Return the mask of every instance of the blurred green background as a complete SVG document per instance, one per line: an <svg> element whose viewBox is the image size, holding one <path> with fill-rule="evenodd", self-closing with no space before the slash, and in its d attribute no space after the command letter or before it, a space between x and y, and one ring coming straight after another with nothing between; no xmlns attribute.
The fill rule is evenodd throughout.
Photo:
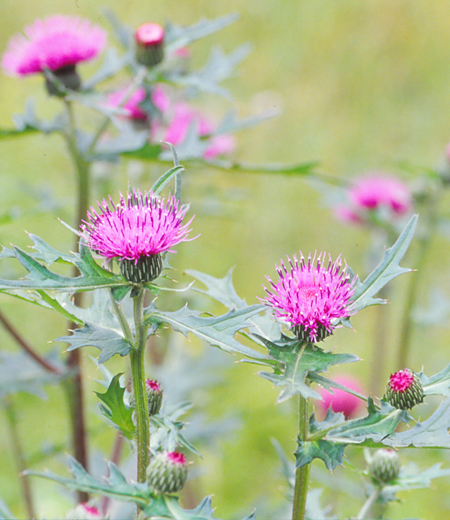
<svg viewBox="0 0 450 520"><path fill-rule="evenodd" d="M320 161L319 170L348 179L367 170L382 169L398 173L414 184L416 173L399 172L398 163L405 160L419 167L432 167L441 160L450 137L450 11L447 0L422 2L375 0L268 0L114 1L1 0L0 49L4 49L10 36L38 17L59 13L84 16L110 30L102 9L109 6L127 26L134 27L146 21L171 21L183 25L235 11L240 14L239 22L193 45L194 64L202 65L212 44L220 44L228 51L249 40L255 49L239 69L239 76L227 83L241 116L250 115L262 109L281 109L281 116L238 135L237 159L248 163ZM183 197L193 205L195 232L202 235L195 243L182 244L171 260L182 281L184 269L194 269L222 277L233 265L236 291L250 304L263 294L264 275L274 275L274 264L287 254L326 250L334 257L341 253L356 273L367 275L365 252L371 238L363 228L346 227L335 220L312 184L300 177L229 173L203 169L187 173ZM236 410L241 414L242 425L233 435L227 435L195 465L205 470L200 490L206 494L213 493L218 516L226 517L250 512L262 494L274 504L282 500L284 488L277 472L279 463L269 438L276 437L289 453L295 448L296 422L291 405L274 406L277 393L250 365L238 364L229 371L227 383L214 390L218 405L210 405L210 412L217 415ZM0 143L0 216L0 244L26 247L30 242L23 230L40 235L52 245L64 251L72 247L72 235L56 220L73 221L74 175L61 139L34 135ZM38 452L45 441L65 443L67 438L66 405L59 389L50 388L47 402L25 394L17 396L21 432L28 456ZM60 344L47 343L65 332L65 321L7 296L0 296L0 306L25 337L33 341L43 353ZM40 76L17 80L0 74L0 127L10 127L12 114L22 111L26 99L33 95L44 118L57 112L60 102L45 97ZM352 319L356 332L342 329L327 341L327 348L356 353L364 361L344 368L366 382L370 378L375 309L369 309ZM431 490L399 494L403 503L391 506L389 518L415 517L427 520L446 517L450 509L449 479L440 479ZM411 368L433 374L449 363L447 323L438 329L415 330ZM0 495L19 516L24 515L5 421L0 414ZM424 306L430 289L437 284L450 295L449 248L447 240L438 237L432 242L427 271L420 288ZM113 438L99 417L92 390L99 390L93 365L87 358L89 427L94 431L91 447L109 453ZM393 366L399 328L394 324L401 314L406 283L409 274L392 284L389 327L381 333L389 334L390 348L379 395ZM71 503L56 484L33 480L40 515L49 518L63 515ZM125 190L129 180L133 181L135 163L124 161L108 173L112 191ZM412 452L402 451L404 461L415 460L423 469L440 460L450 468L450 457L445 451ZM165 168L145 163L139 186L147 189ZM57 205L53 212L41 212L36 205L36 193L49 193ZM338 504L342 515L356 514L361 504L341 497ZM205 97L205 106L221 115L228 107L225 100ZM1 348L12 351L17 349L8 336L0 329ZM348 451L352 462L363 466L360 451ZM60 469L57 461L50 459L35 465ZM318 467L312 487L320 487L321 463L313 464ZM95 68L95 63L79 68L86 78ZM111 370L123 368L123 360L108 365ZM413 268L414 242L409 262L403 263ZM338 467L334 477L339 480L345 471ZM441 206L444 214L449 201L445 196ZM8 223L8 215L21 215Z"/></svg>

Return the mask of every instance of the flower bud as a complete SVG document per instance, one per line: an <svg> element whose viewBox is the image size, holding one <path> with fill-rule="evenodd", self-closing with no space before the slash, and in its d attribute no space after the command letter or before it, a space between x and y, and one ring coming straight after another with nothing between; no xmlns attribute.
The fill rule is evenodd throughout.
<svg viewBox="0 0 450 520"><path fill-rule="evenodd" d="M97 508L94 506L88 504L90 503L80 503L74 508L65 515L65 520L96 520L105 519L105 517L101 515Z"/></svg>
<svg viewBox="0 0 450 520"><path fill-rule="evenodd" d="M175 493L181 490L186 482L188 469L185 455L179 452L169 452L165 451L158 453L155 457L151 459L150 463L147 469L147 478L149 485L155 492L164 494L171 493Z"/></svg>
<svg viewBox="0 0 450 520"><path fill-rule="evenodd" d="M423 387L419 377L408 369L403 369L391 375L386 388L384 399L395 408L403 410L408 410L423 402Z"/></svg>
<svg viewBox="0 0 450 520"><path fill-rule="evenodd" d="M136 46L136 61L140 64L150 68L160 63L164 57L164 31L163 27L155 23L145 23L138 27L135 34Z"/></svg>
<svg viewBox="0 0 450 520"><path fill-rule="evenodd" d="M134 283L145 283L150 282L158 278L162 271L163 265L161 254L158 253L147 256L142 256L135 261L135 260L124 259L120 260L120 271L123 277L128 281Z"/></svg>
<svg viewBox="0 0 450 520"><path fill-rule="evenodd" d="M370 476L383 484L387 483L396 478L399 474L401 465L400 462L400 458L397 452L392 449L380 449L375 452L369 464L369 472Z"/></svg>
<svg viewBox="0 0 450 520"><path fill-rule="evenodd" d="M149 416L155 415L160 412L162 402L163 394L163 390L161 386L157 381L149 379L145 381L146 386L148 409ZM134 407L135 405L135 398L133 392L130 397L130 405ZM135 411L133 417L133 419L135 415Z"/></svg>

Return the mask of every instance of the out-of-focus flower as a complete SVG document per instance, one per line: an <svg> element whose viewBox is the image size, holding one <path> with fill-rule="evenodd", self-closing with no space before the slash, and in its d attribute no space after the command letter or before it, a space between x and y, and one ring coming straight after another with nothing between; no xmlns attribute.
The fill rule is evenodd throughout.
<svg viewBox="0 0 450 520"><path fill-rule="evenodd" d="M179 206L179 201L173 196L169 195L167 203L151 192L145 193L136 190L127 193L126 198L121 194L119 204L115 206L111 198L98 203L100 210L99 215L92 206L87 219L81 227L82 235L90 248L106 258L118 258L122 275L129 281L136 283L145 283L158 277L162 270L162 264L161 253L166 251L173 252L172 247L180 242L191 240L187 236L190 231L189 226L192 221L193 217L184 225L183 220L188 209L189 205Z"/></svg>
<svg viewBox="0 0 450 520"><path fill-rule="evenodd" d="M154 457L151 460L147 470L147 479L150 487L158 493L176 493L182 489L187 479L188 467L185 456L180 452L165 452L159 453Z"/></svg>
<svg viewBox="0 0 450 520"><path fill-rule="evenodd" d="M385 484L398 477L401 467L400 457L396 451L392 449L379 449L374 454L369 464L369 473L373 479L375 479L378 483Z"/></svg>
<svg viewBox="0 0 450 520"><path fill-rule="evenodd" d="M330 406L334 413L343 413L346 419L355 417L364 406L364 401L357 397L341 389L333 389L334 394L322 387L318 390L323 400L317 400L316 403L317 406L325 415ZM347 375L342 375L333 379L337 383L342 385L358 393L363 394L363 389L359 382L351 376Z"/></svg>
<svg viewBox="0 0 450 520"><path fill-rule="evenodd" d="M167 114L169 123L163 134L162 140L170 143L175 146L183 142L191 125L196 125L199 137L206 137L214 133L215 129L213 124L202 114L182 102L176 104L172 114ZM234 136L227 134L221 134L219 135L214 135L209 139L208 144L203 155L205 159L213 159L219 156L230 154L234 151L236 144ZM161 130L157 129L158 133Z"/></svg>
<svg viewBox="0 0 450 520"><path fill-rule="evenodd" d="M350 281L350 276L346 271L346 267L339 273L342 263L340 257L334 262L328 256L328 268L323 265L326 260L326 253L320 253L315 266L316 256L312 258L310 253L307 263L300 251L300 263L295 254L292 261L288 256L289 270L281 260L281 267L275 266L280 278L277 284L267 277L272 287L270 291L264 287L267 293L267 297L261 301L274 309L276 316L286 322L298 338L307 341L314 342L321 341L333 332L336 326L332 323L335 319L348 317L353 314L350 308L356 278Z"/></svg>
<svg viewBox="0 0 450 520"><path fill-rule="evenodd" d="M389 211L392 216L397 217L401 216L410 211L412 207L412 194L408 186L398 179L394 177L385 175L376 171L355 181L348 191L348 200L347 204L340 204L335 207L334 212L337 218L346 222L361 223L367 220L368 212L371 211L382 210Z"/></svg>
<svg viewBox="0 0 450 520"><path fill-rule="evenodd" d="M162 61L164 57L164 30L162 26L155 23L150 22L140 25L135 33L136 49L136 61L142 65L149 67L153 67Z"/></svg>
<svg viewBox="0 0 450 520"><path fill-rule="evenodd" d="M413 408L414 406L423 402L423 387L419 377L408 369L403 369L391 375L387 384L386 391L384 398L387 402L397 409L406 410Z"/></svg>
<svg viewBox="0 0 450 520"><path fill-rule="evenodd" d="M74 508L65 515L65 520L99 520L106 517L102 516L97 508L98 507L93 506L88 503L81 503Z"/></svg>
<svg viewBox="0 0 450 520"><path fill-rule="evenodd" d="M54 72L67 67L74 67L77 63L95 58L104 49L106 42L106 32L98 26L92 25L90 21L81 18L61 15L56 15L43 19L39 19L24 29L25 36L21 34L14 35L9 41L2 59L2 69L14 75L23 76L43 72L46 68Z"/></svg>
<svg viewBox="0 0 450 520"><path fill-rule="evenodd" d="M148 117L147 113L143 111L140 105L147 98L146 90L143 87L137 88L122 106L122 107L127 113L127 117L134 119L145 121ZM162 112L167 111L170 105L170 102L162 87L156 86L152 92L151 99L156 108ZM127 93L128 88L126 87L108 94L106 104L111 107L118 107L122 104L123 100Z"/></svg>

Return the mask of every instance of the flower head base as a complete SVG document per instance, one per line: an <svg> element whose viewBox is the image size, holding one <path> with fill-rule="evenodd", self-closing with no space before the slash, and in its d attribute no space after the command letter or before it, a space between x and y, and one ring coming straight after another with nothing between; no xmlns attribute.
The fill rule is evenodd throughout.
<svg viewBox="0 0 450 520"><path fill-rule="evenodd" d="M149 484L156 492L165 494L179 492L183 487L187 478L188 468L185 456L179 452L159 452L156 456L152 458L147 470L147 479Z"/></svg>
<svg viewBox="0 0 450 520"><path fill-rule="evenodd" d="M288 257L290 269L281 261L281 267L275 266L280 278L277 284L267 277L272 287L271 291L264 287L267 293L267 297L261 301L274 309L277 317L288 323L296 336L300 339L311 342L320 341L332 333L334 329L333 320L347 317L353 314L350 308L356 279L350 280L350 276L346 271L346 265L340 273L341 263L340 256L334 263L329 256L328 268L323 266L327 253L320 253L315 266L316 257L309 255L307 263L300 251L300 262L294 254L293 261Z"/></svg>
<svg viewBox="0 0 450 520"><path fill-rule="evenodd" d="M19 76L40 73L47 69L56 73L60 70L74 69L77 63L95 58L103 49L106 43L106 32L98 26L93 25L87 20L81 18L61 15L55 15L42 20L38 19L32 24L27 26L24 31L26 36L19 34L14 35L10 40L2 59L2 66L4 70L14 75Z"/></svg>
<svg viewBox="0 0 450 520"><path fill-rule="evenodd" d="M165 251L173 252L172 247L180 242L191 240L187 236L190 231L189 226L192 221L193 217L185 224L181 223L188 209L187 205L179 207L179 201L173 196L169 195L167 203L151 192L142 193L136 190L127 193L126 198L121 194L119 203L116 207L110 198L109 203L105 200L98 204L101 211L97 213L92 206L87 219L81 226L82 234L90 248L108 259L117 258L121 264L121 272L128 280L134 283L145 283L152 280L160 274L162 267L162 261L159 255Z"/></svg>
<svg viewBox="0 0 450 520"><path fill-rule="evenodd" d="M396 217L402 216L410 210L412 206L412 197L410 189L402 182L396 178L375 172L367 176L358 179L348 191L348 203L339 205L335 207L335 215L342 221L353 223L362 223L367 220L368 212L378 210L388 212L391 216Z"/></svg>
<svg viewBox="0 0 450 520"><path fill-rule="evenodd" d="M364 405L364 401L353 395L343 390L333 388L333 394L328 390L324 388L320 388L319 390L322 400L316 402L318 408L325 413L330 407L336 413L343 413L346 419L355 417ZM358 393L363 393L363 389L357 380L350 376L346 375L344 375L334 378L334 381Z"/></svg>
<svg viewBox="0 0 450 520"><path fill-rule="evenodd" d="M423 402L423 387L419 377L408 369L403 369L391 375L388 382L384 399L395 408L403 410L408 410Z"/></svg>
<svg viewBox="0 0 450 520"><path fill-rule="evenodd" d="M369 473L371 477L380 483L385 484L398 477L401 467L400 458L397 452L392 449L379 449L374 454L369 464Z"/></svg>
<svg viewBox="0 0 450 520"><path fill-rule="evenodd" d="M138 27L135 33L136 47L136 61L142 65L148 67L152 67L160 63L164 57L164 31L163 27L155 23L145 23Z"/></svg>

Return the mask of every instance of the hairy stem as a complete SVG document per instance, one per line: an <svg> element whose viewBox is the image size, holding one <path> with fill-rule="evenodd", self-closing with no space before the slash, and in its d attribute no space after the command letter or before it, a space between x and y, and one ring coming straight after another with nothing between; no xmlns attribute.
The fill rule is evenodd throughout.
<svg viewBox="0 0 450 520"><path fill-rule="evenodd" d="M293 508L292 520L303 520L305 515L305 510L309 478L310 464L306 464L296 470L295 477ZM301 394L299 397L299 418L298 439L300 442L308 440L309 429L308 418L308 401Z"/></svg>
<svg viewBox="0 0 450 520"><path fill-rule="evenodd" d="M13 451L19 473L22 473L27 467L23 450L18 429L17 418L13 404L10 398L9 398L4 401L6 414L7 418L13 447ZM36 517L32 494L29 478L28 476L22 474L21 477L22 493L25 501L28 518L32 519Z"/></svg>
<svg viewBox="0 0 450 520"><path fill-rule="evenodd" d="M376 487L366 501L360 511L357 517L356 516L356 520L362 520L366 519L371 518L371 514L372 510L380 496L382 488L380 487Z"/></svg>

